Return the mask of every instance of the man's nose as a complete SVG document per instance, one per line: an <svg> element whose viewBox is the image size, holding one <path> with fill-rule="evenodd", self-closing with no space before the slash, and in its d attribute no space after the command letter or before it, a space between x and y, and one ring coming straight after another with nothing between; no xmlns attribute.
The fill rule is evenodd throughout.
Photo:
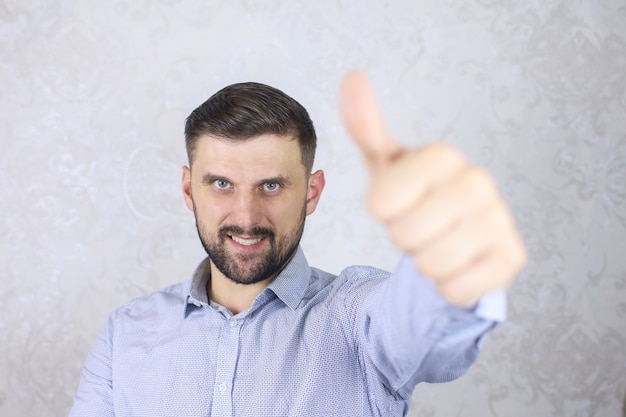
<svg viewBox="0 0 626 417"><path fill-rule="evenodd" d="M238 189L235 194L232 208L231 217L233 223L242 228L249 228L259 225L262 217L262 210L260 198L253 190L246 190Z"/></svg>

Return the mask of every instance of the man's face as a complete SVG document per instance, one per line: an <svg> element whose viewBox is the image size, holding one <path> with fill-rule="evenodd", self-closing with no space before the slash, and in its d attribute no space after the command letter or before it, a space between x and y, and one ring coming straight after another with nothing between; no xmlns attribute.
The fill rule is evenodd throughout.
<svg viewBox="0 0 626 417"><path fill-rule="evenodd" d="M289 261L296 251L303 232L305 217L314 211L325 182L322 171L307 176L301 160L298 142L289 138L272 135L262 135L251 139L239 141L231 141L204 136L198 140L191 168L183 167L183 190L187 206L194 211L198 233L215 269L232 281L244 284L251 284L275 277Z"/></svg>

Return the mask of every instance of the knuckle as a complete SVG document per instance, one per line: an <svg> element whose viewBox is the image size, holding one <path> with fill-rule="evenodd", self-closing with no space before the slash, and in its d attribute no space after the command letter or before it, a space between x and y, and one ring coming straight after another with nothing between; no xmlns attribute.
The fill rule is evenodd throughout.
<svg viewBox="0 0 626 417"><path fill-rule="evenodd" d="M436 282L440 279L439 274L438 276L437 270L432 263L427 260L426 261L422 255L414 261L418 270L425 276Z"/></svg>
<svg viewBox="0 0 626 417"><path fill-rule="evenodd" d="M371 185L366 195L366 204L368 209L373 216L379 220L384 222L389 220L391 216L391 209L388 196L385 189L384 184L380 184L380 181L374 181Z"/></svg>
<svg viewBox="0 0 626 417"><path fill-rule="evenodd" d="M497 187L494 180L488 171L481 167L471 166L473 167L468 168L468 172L465 178L465 185L469 192L473 193L487 199L496 195L497 195Z"/></svg>
<svg viewBox="0 0 626 417"><path fill-rule="evenodd" d="M509 212L506 208L500 205L497 205L491 209L491 219L492 227L497 231L502 234L509 235L515 233L514 224L512 217Z"/></svg>
<svg viewBox="0 0 626 417"><path fill-rule="evenodd" d="M513 235L503 242L503 243L494 255L500 259L499 263L503 269L503 270L508 271L507 274L512 279L519 273L526 264L528 259L527 250L517 235Z"/></svg>
<svg viewBox="0 0 626 417"><path fill-rule="evenodd" d="M423 149L422 147L423 152L427 154L429 158L431 158L439 164L458 164L464 160L462 153L455 147L447 143L443 142L437 142L426 145Z"/></svg>
<svg viewBox="0 0 626 417"><path fill-rule="evenodd" d="M512 260L517 270L521 270L525 266L528 261L528 254L525 247L519 240L516 244L517 250L513 251Z"/></svg>
<svg viewBox="0 0 626 417"><path fill-rule="evenodd" d="M469 299L469 297L460 289L458 285L448 284L443 284L438 287L439 294L447 301L452 304L460 306L466 304Z"/></svg>
<svg viewBox="0 0 626 417"><path fill-rule="evenodd" d="M404 232L402 228L398 227L396 224L392 224L388 229L389 237L392 243L399 249L405 251L409 251L412 249L410 243L408 239L409 236Z"/></svg>

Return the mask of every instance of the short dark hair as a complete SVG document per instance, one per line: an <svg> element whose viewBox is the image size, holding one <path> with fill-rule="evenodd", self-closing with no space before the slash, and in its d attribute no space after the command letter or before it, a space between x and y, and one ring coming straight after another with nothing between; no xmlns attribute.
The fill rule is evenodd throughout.
<svg viewBox="0 0 626 417"><path fill-rule="evenodd" d="M270 86L253 82L244 82L230 85L220 90L193 111L186 119L185 130L186 149L190 165L193 159L197 141L200 136L207 135L221 139L242 140L265 134L274 134L285 137L291 137L298 141L301 153L301 160L308 174L312 171L316 147L316 135L312 120L304 107L282 91Z"/></svg>

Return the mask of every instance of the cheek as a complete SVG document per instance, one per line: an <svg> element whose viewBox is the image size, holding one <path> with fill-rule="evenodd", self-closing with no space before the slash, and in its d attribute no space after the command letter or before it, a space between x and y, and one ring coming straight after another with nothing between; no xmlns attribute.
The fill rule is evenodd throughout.
<svg viewBox="0 0 626 417"><path fill-rule="evenodd" d="M279 228L285 231L289 231L294 228L299 224L306 206L306 201L302 200L303 201L295 201L290 204L286 204L279 207L275 207L271 210L267 210L268 218L277 229Z"/></svg>
<svg viewBox="0 0 626 417"><path fill-rule="evenodd" d="M209 199L205 197L197 197L197 193L196 196L193 200L194 210L197 220L208 226L223 221L228 215L228 205L213 199Z"/></svg>

